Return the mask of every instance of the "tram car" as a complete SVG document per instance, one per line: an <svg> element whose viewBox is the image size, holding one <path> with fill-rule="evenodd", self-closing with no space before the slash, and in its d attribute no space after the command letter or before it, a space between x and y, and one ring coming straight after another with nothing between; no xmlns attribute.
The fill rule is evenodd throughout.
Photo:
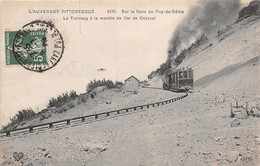
<svg viewBox="0 0 260 166"><path fill-rule="evenodd" d="M193 72L192 68L185 68L187 69L181 68L183 69L171 70L167 71L163 76L163 88L166 90L170 90L178 92L189 91L187 90L193 89L193 82L194 84L193 76Z"/></svg>

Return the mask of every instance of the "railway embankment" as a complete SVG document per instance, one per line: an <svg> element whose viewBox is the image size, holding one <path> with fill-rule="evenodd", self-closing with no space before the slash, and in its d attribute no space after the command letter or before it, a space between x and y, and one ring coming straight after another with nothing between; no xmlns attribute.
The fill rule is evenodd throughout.
<svg viewBox="0 0 260 166"><path fill-rule="evenodd" d="M141 88L136 92L131 92L123 91L117 88L109 89L94 90L92 94L94 98L90 97L92 95L84 94L89 96L85 102L79 102L81 97L85 97L81 95L74 100L69 101L65 103L59 108L51 108L42 113L37 115L30 119L22 121L15 129L24 128L32 126L35 126L48 123L84 116L96 114L132 107L166 100L181 96L181 94L175 94L169 91L163 91L160 89L147 89ZM6 130L10 131L14 129L11 128ZM69 106L73 103L73 107Z"/></svg>

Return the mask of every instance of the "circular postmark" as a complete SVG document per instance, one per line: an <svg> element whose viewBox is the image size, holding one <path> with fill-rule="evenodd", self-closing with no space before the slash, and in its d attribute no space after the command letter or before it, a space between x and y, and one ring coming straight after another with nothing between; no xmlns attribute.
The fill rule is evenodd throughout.
<svg viewBox="0 0 260 166"><path fill-rule="evenodd" d="M19 64L26 69L37 72L42 72L52 68L59 62L63 54L64 50L64 42L62 36L52 23L47 21L36 20L23 26L15 35L13 42L13 47L12 49L15 57Z"/></svg>

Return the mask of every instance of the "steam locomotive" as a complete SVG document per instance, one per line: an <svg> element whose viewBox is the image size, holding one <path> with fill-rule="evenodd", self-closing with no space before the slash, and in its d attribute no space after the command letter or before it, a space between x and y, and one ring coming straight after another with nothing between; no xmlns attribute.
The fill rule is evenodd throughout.
<svg viewBox="0 0 260 166"><path fill-rule="evenodd" d="M163 76L163 89L168 90L174 91L177 92L182 92L187 91L191 89L193 89L193 82L194 84L193 76L193 72L192 68L185 68L187 69L181 68L183 69L172 70L168 70Z"/></svg>

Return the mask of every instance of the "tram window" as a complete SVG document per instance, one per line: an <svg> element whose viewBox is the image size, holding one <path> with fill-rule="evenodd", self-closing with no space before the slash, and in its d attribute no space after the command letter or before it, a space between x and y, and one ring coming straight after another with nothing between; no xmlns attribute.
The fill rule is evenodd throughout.
<svg viewBox="0 0 260 166"><path fill-rule="evenodd" d="M186 78L187 78L187 71L184 71L183 73L183 77Z"/></svg>
<svg viewBox="0 0 260 166"><path fill-rule="evenodd" d="M175 83L175 73L172 74L173 81L171 82Z"/></svg>
<svg viewBox="0 0 260 166"><path fill-rule="evenodd" d="M181 79L183 77L183 73L181 72L179 72L179 78Z"/></svg>
<svg viewBox="0 0 260 166"><path fill-rule="evenodd" d="M193 71L189 71L189 78L192 78L193 77L192 72Z"/></svg>

